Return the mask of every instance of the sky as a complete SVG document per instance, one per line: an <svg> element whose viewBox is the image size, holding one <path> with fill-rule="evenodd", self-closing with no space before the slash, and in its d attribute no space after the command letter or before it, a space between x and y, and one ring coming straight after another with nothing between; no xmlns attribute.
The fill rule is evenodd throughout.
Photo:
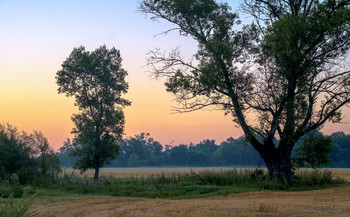
<svg viewBox="0 0 350 217"><path fill-rule="evenodd" d="M221 111L206 110L180 114L172 112L172 108L177 105L172 94L166 92L163 81L152 79L149 70L145 65L147 53L156 48L160 48L166 52L179 45L183 54L188 58L196 52L197 44L193 39L179 36L178 32L172 32L165 36L156 36L160 33L174 27L165 21L159 22L154 22L137 10L139 1L109 0L0 0L0 122L9 123L28 132L40 129L48 139L51 145L56 149L60 147L66 138L72 138L70 132L73 127L71 115L79 110L74 105L74 98L69 98L62 94L58 94L55 78L56 72L61 69L61 65L74 48L82 45L91 51L103 45L109 48L115 47L120 50L123 61L123 68L128 71L129 92L124 96L133 103L124 110L126 119L125 132L125 138L143 132L148 132L154 138L164 144L197 143L204 139L214 139L219 143L230 137L236 138L243 135L242 131L232 122L232 118ZM350 134L350 112L347 108L343 124L327 124L323 130L326 134L340 130ZM237 8L238 1L227 1L233 9ZM241 19L246 19L246 15L242 15Z"/></svg>

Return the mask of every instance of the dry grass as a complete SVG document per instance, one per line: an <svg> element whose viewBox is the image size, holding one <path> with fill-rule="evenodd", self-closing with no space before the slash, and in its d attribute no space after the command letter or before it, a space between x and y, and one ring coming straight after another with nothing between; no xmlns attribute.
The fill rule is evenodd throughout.
<svg viewBox="0 0 350 217"><path fill-rule="evenodd" d="M350 186L343 186L330 189L302 192L255 192L235 194L224 197L215 197L203 199L179 200L149 199L118 198L112 197L86 197L63 199L42 199L35 201L35 209L40 211L40 216L83 216L157 216L161 217L172 216L191 216L195 217L216 216L245 216L249 217L254 216L315 216L319 217L336 216L347 216L350 211Z"/></svg>
<svg viewBox="0 0 350 217"><path fill-rule="evenodd" d="M276 206L276 204L270 203L260 203L259 207L259 211L262 212L266 212L277 213L277 209L278 210Z"/></svg>
<svg viewBox="0 0 350 217"><path fill-rule="evenodd" d="M40 216L71 216L75 217L80 216L101 216L105 217L112 216L154 216L159 217L174 216L182 217L187 216L191 217L222 216L245 216L249 217L258 216L299 216L318 217L337 216L341 217L349 216L350 210L350 185L347 184L340 187L312 191L296 192L254 192L234 194L227 196L195 199L177 200L153 199L143 199L91 196L87 197L56 199L37 199L34 203L33 209L40 211ZM179 172L189 172L190 170L178 168L164 169L166 168L135 168L121 169L104 169L104 173L108 174L117 171L119 175L128 176L145 176L162 172L168 173ZM350 170L340 169L332 170L335 175L350 181Z"/></svg>
<svg viewBox="0 0 350 217"><path fill-rule="evenodd" d="M331 170L333 175L335 178L339 178L347 181L350 182L350 169L342 169L338 168L340 169L336 168L338 169L329 169Z"/></svg>

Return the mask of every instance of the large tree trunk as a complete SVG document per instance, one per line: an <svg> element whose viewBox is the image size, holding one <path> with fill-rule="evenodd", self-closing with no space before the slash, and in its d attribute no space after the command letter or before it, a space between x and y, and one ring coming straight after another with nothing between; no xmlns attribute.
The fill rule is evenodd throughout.
<svg viewBox="0 0 350 217"><path fill-rule="evenodd" d="M94 182L98 182L99 176L99 170L100 168L99 167L95 167L95 173L94 178Z"/></svg>
<svg viewBox="0 0 350 217"><path fill-rule="evenodd" d="M291 153L283 151L279 149L275 149L275 150L266 154L262 156L266 164L268 170L269 176L272 180L277 180L275 179L281 180L285 179L289 184L292 180Z"/></svg>

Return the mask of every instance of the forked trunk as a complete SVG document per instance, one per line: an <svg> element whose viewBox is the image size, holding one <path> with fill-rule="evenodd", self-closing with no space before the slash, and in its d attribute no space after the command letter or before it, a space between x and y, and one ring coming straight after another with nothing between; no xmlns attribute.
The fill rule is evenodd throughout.
<svg viewBox="0 0 350 217"><path fill-rule="evenodd" d="M94 181L95 183L98 182L99 176L99 169L101 168L97 167L95 169Z"/></svg>

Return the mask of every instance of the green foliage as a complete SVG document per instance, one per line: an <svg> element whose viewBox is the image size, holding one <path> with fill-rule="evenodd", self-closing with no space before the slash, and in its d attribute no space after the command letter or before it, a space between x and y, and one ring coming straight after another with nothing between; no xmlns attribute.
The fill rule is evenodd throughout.
<svg viewBox="0 0 350 217"><path fill-rule="evenodd" d="M129 86L125 80L127 73L122 67L121 63L122 59L118 50L114 48L108 50L105 45L91 52L86 51L85 47L81 46L74 49L66 60L62 63L62 70L58 71L56 76L59 93L64 93L69 97L75 96L75 105L79 107L80 113L72 115L72 120L75 126L72 131L74 138L75 149L71 152L73 156L79 157L75 163L75 167L84 170L91 168L96 170L95 180L98 181L98 169L106 165L119 154L119 148L117 141L121 139L124 129L124 115L121 107L130 105L129 101L120 96L126 93Z"/></svg>
<svg viewBox="0 0 350 217"><path fill-rule="evenodd" d="M303 138L303 143L298 147L297 147L295 151L297 156L293 161L294 166L297 168L306 167L319 168L325 165L330 164L330 155L333 150L333 142L331 136L325 136L319 133L309 134Z"/></svg>
<svg viewBox="0 0 350 217"><path fill-rule="evenodd" d="M33 131L33 133L29 134L23 131L19 132L16 127L9 124L0 124L0 180L6 180L13 184L24 183L31 183L36 178L44 176L54 177L56 175L60 172L60 163L53 150L49 145L48 141L41 132Z"/></svg>

